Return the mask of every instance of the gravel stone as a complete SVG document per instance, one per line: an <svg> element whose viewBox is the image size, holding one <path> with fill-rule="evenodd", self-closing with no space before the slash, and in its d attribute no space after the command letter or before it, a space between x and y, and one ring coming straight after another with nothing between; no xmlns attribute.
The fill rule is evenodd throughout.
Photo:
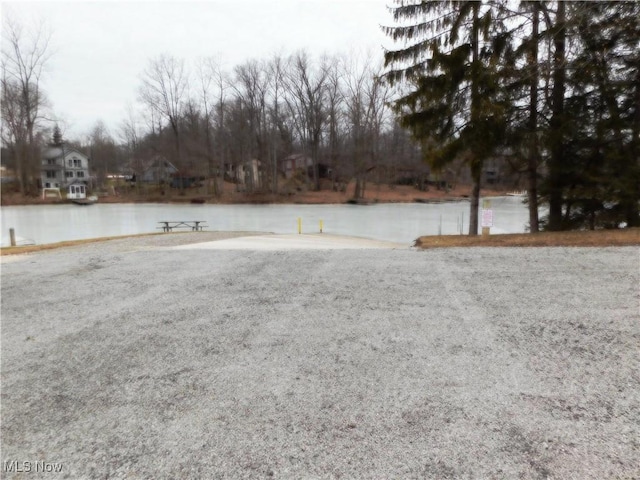
<svg viewBox="0 0 640 480"><path fill-rule="evenodd" d="M250 251L166 248L187 243L230 238L240 233L205 232L196 234L172 234L114 240L1 259L2 478L143 479L208 478L460 478L591 479L640 477L640 260L638 248L495 248ZM62 464L61 473L35 472L36 462ZM7 472L10 461L31 462L32 472Z"/></svg>

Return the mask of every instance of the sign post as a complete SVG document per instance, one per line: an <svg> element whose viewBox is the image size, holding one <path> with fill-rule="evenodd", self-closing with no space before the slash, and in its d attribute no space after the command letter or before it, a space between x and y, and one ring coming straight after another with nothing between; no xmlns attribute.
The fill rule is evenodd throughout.
<svg viewBox="0 0 640 480"><path fill-rule="evenodd" d="M490 201L485 199L483 202L483 206L481 214L481 218L482 236L490 236L490 229L493 225L493 210L490 209L491 205Z"/></svg>

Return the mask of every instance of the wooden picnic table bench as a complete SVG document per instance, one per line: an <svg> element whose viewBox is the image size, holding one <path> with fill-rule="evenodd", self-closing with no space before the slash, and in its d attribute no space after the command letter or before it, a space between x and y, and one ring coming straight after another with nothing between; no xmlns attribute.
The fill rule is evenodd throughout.
<svg viewBox="0 0 640 480"><path fill-rule="evenodd" d="M160 227L156 227L161 229L166 233L174 230L172 229L189 228L193 231L201 231L208 226L204 222L206 221L159 221Z"/></svg>

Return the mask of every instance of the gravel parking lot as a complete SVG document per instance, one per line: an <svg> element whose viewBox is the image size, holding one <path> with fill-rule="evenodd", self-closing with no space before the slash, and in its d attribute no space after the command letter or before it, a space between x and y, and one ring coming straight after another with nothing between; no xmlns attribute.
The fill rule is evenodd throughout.
<svg viewBox="0 0 640 480"><path fill-rule="evenodd" d="M465 248L418 251L405 246L347 242L338 248L247 248L215 248L198 243L238 238L239 234L173 234L115 240L1 259L2 478L144 479L207 478L483 478L566 479L640 478L640 250L636 247L602 248Z"/></svg>

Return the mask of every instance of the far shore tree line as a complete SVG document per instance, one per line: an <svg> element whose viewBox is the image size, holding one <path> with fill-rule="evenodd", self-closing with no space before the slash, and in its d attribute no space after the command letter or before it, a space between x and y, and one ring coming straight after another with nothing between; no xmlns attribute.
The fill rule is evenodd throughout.
<svg viewBox="0 0 640 480"><path fill-rule="evenodd" d="M395 2L386 34L405 45L378 57L331 55L313 57L304 51L247 61L227 70L214 58L205 58L193 65L167 54L150 59L140 76L137 102L113 133L99 120L86 138L64 140L88 155L99 185L105 185L108 173L128 174L140 179L149 165L172 162L181 177L204 178L209 195L219 195L225 178L239 183L246 192L282 193L293 188L340 188L355 179L355 198L364 197L367 181L395 183L405 180L424 186L424 179L457 181L466 172L472 184L470 235L477 234L479 199L486 172L497 165L503 177L527 190L531 231L630 226L640 226L638 203L640 196L640 4L635 2L578 2L493 0L446 2L437 0L420 2ZM14 167L22 193L37 194L41 151L49 142L56 122L45 116L50 110L40 83L49 54L49 37L42 28L27 32L13 21L3 26L2 69L2 146ZM283 175L284 159L296 154L303 168L290 178ZM250 181L241 182L240 171L252 172ZM548 207L548 216L539 218L541 205Z"/></svg>
<svg viewBox="0 0 640 480"><path fill-rule="evenodd" d="M88 155L97 186L104 186L110 173L136 178L135 189L142 189L146 171L154 170L153 179L161 179L161 192L169 192L165 185L178 184L180 194L189 183L183 179L203 179L210 196L221 194L224 180L231 181L247 193L285 193L300 189L317 190L321 188L342 189L355 179L355 198L365 196L366 180L386 183L407 182L425 186L429 170L422 160L419 146L411 140L409 132L399 126L390 108L392 88L382 77L382 57L330 55L314 58L304 50L285 55L274 55L268 59L252 59L226 70L216 58L204 58L193 64L169 55L160 55L150 60L140 73L136 105L128 108L127 114L115 131L110 132L101 120L82 139L64 138L65 144ZM2 136L4 149L16 170L20 192L37 196L42 150L50 141L56 128L64 135L65 124L44 117L50 110L41 85L41 72L48 57L49 37L40 30L35 38L15 23L6 25L3 52L3 114L17 119L14 123L3 124ZM296 156L295 170L284 178L285 159ZM23 119L32 117L33 121L28 125Z"/></svg>

